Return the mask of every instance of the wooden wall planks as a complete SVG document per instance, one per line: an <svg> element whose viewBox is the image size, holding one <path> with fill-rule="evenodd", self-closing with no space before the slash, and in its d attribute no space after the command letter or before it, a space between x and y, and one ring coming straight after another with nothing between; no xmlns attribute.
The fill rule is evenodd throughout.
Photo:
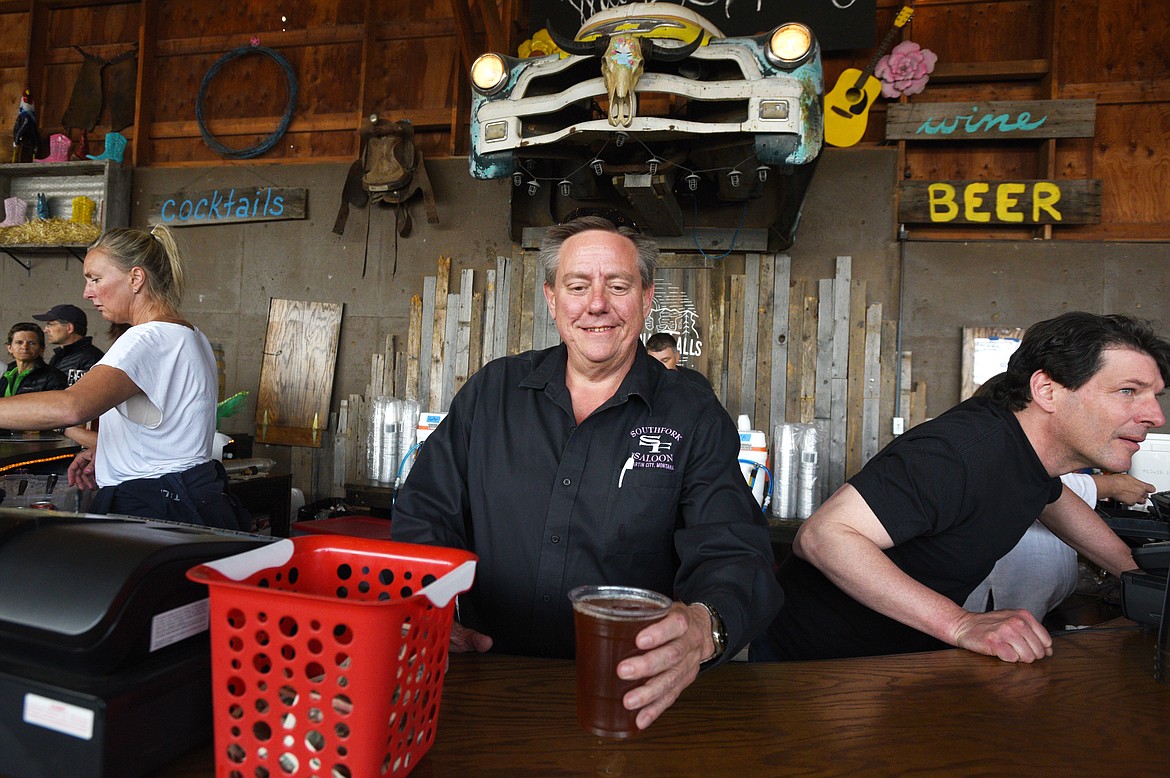
<svg viewBox="0 0 1170 778"><path fill-rule="evenodd" d="M700 274L689 281L691 293L708 294L698 277L710 282L710 332L726 333L726 342L718 348L720 362L708 361L705 369L732 418L744 413L773 440L776 425L787 422L818 423L829 433L827 490L835 489L887 443L895 407L911 425L925 418L925 383L911 383L911 354L897 352L897 322L883 320L881 302L868 302L864 280L851 278L851 257L837 257L835 278L815 280L791 277L791 260L787 255L746 254L743 273L728 273L722 265L672 256L669 267ZM345 452L322 452L336 467L333 486L339 496L345 482L363 481L370 398L386 394L404 398L427 397L421 411L445 410L464 381L490 359L560 342L542 293L543 271L531 252L515 257L498 257L495 268L482 273L460 270L457 289L448 288L452 259L439 257L435 275L424 278L422 297L412 297L410 332L404 344L388 338L385 353L371 355L371 380L367 396L350 396L337 419L336 442ZM895 397L898 369L903 371L901 398ZM431 371L413 369L429 362Z"/></svg>

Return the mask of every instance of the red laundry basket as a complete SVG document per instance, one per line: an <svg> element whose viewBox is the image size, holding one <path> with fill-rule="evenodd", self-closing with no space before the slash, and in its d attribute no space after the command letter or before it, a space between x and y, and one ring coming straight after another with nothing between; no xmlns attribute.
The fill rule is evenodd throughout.
<svg viewBox="0 0 1170 778"><path fill-rule="evenodd" d="M248 552L191 568L188 577L209 587L216 774L221 778L319 775L346 778L406 775L434 742L456 594L467 590L473 581L476 556L458 550L338 535L323 535L282 540Z"/></svg>

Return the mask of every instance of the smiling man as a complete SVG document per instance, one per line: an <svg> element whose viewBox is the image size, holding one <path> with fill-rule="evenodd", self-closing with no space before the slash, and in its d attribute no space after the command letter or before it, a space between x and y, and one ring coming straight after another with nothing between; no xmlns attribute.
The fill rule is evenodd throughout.
<svg viewBox="0 0 1170 778"><path fill-rule="evenodd" d="M781 604L767 526L737 466L739 439L730 418L715 396L660 366L647 354L639 339L652 298L658 250L650 240L599 217L585 217L549 229L540 251L546 274L545 297L563 344L496 360L471 377L453 401L448 416L425 443L396 502L392 532L396 540L464 548L480 555L475 586L461 598L451 649L568 657L574 652L573 616L567 593L580 584L611 584L650 588L676 600L669 616L638 635L644 654L624 661L617 669L621 678L646 681L624 697L626 709L639 711L636 725L645 729L694 680L700 668L730 659L768 624Z"/></svg>
<svg viewBox="0 0 1170 778"><path fill-rule="evenodd" d="M753 659L818 659L931 650L956 646L1009 661L1031 662L1051 654L1051 637L1027 610L966 611L960 605L1037 518L1069 545L1115 575L1136 567L1129 549L1087 504L1061 483L1059 476L1085 467L1124 472L1149 429L1166 423L1158 400L1170 376L1170 345L1134 318L1073 312L1033 325L988 391L907 432L880 452L802 525L780 575L787 603L763 639L752 643Z"/></svg>

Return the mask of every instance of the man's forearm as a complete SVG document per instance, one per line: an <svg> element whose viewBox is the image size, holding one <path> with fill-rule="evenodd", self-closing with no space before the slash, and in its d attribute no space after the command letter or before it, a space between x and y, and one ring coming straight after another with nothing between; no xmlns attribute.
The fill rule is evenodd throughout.
<svg viewBox="0 0 1170 778"><path fill-rule="evenodd" d="M832 529L823 534L829 537L805 537L796 553L817 567L839 588L851 597L871 609L949 644L955 645L955 630L958 620L965 612L959 605L908 576L895 565L876 544L863 536L844 530Z"/></svg>

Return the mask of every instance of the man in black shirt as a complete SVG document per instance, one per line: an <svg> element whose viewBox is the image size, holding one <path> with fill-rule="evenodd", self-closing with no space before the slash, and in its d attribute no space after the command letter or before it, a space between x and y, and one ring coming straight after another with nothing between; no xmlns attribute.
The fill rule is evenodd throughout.
<svg viewBox="0 0 1170 778"><path fill-rule="evenodd" d="M781 604L767 526L738 468L739 438L730 418L713 394L656 365L639 341L652 298L657 249L648 239L599 217L587 217L549 229L540 251L546 274L545 297L564 345L495 360L471 377L454 399L447 417L426 441L396 502L393 527L395 540L465 548L479 555L475 586L459 600L458 622L452 632L452 649L571 657L574 650L573 615L567 592L582 584L634 585L664 593L676 601L669 616L639 633L644 654L622 661L620 677L646 681L625 696L626 708L639 711L636 725L645 729L695 678L701 666L728 660L766 626Z"/></svg>
<svg viewBox="0 0 1170 778"><path fill-rule="evenodd" d="M764 637L752 643L752 659L817 659L931 650L955 646L1008 661L1031 662L1051 654L1051 636L1026 609L969 613L960 605L1037 518L1068 544L1114 575L1136 567L1129 549L1082 499L1061 483L1059 476L1085 467L1124 472L1148 430L1166 422L1158 399L1170 377L1170 344L1130 317L1073 312L1036 324L1027 331L1006 372L988 381L986 396L975 397L902 435L877 455L802 525L780 573L787 603Z"/></svg>
<svg viewBox="0 0 1170 778"><path fill-rule="evenodd" d="M56 305L45 313L32 317L44 323L43 328L46 338L50 344L57 346L49 364L53 367L65 373L70 386L89 370L105 353L93 343L93 338L87 335L87 316L80 308L69 304Z"/></svg>

